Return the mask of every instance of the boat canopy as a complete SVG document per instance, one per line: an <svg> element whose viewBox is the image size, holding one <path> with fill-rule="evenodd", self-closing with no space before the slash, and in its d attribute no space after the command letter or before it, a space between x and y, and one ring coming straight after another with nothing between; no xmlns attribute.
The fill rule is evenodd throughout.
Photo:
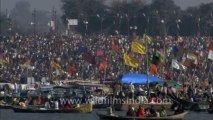
<svg viewBox="0 0 213 120"><path fill-rule="evenodd" d="M160 78L156 77L152 75L148 75L148 77L147 74L127 74L123 75L122 74L119 78L118 76L118 80L119 80L123 83L130 83L130 82L134 84L147 84L147 77L149 82L150 83L164 83L165 81Z"/></svg>

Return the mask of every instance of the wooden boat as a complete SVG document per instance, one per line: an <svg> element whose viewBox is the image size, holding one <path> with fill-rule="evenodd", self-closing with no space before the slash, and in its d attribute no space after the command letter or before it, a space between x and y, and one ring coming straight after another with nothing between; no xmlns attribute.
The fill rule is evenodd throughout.
<svg viewBox="0 0 213 120"><path fill-rule="evenodd" d="M213 108L209 108L208 111L209 114L213 114Z"/></svg>
<svg viewBox="0 0 213 120"><path fill-rule="evenodd" d="M93 107L95 109L101 109L106 108L110 106L109 104L94 104Z"/></svg>
<svg viewBox="0 0 213 120"><path fill-rule="evenodd" d="M177 115L172 115L165 117L143 117L145 118L137 117L128 117L124 116L112 115L108 115L97 113L97 115L98 115L100 119L115 120L183 120L184 118L188 113L189 112L185 112Z"/></svg>
<svg viewBox="0 0 213 120"><path fill-rule="evenodd" d="M34 107L29 108L25 108L15 107L13 108L14 112L25 113L91 113L93 109L93 108L91 104L87 104L83 105L79 106L81 107L70 109L71 110L61 109L53 109L37 108L32 108Z"/></svg>
<svg viewBox="0 0 213 120"><path fill-rule="evenodd" d="M195 111L196 112L207 111L209 107L209 106L208 102L192 102L184 100L180 100L179 99L180 103L175 103L175 101L171 108L172 109L173 109L177 106L179 105L177 104L182 104L183 105L185 110Z"/></svg>
<svg viewBox="0 0 213 120"><path fill-rule="evenodd" d="M173 104L115 104L114 107L115 110L118 111L128 111L129 107L130 106L135 107L133 108L138 109L139 105L143 106L145 108L150 108L152 106L156 109L160 109L163 105L165 108L166 109L170 109L172 105Z"/></svg>
<svg viewBox="0 0 213 120"><path fill-rule="evenodd" d="M0 109L11 109L14 108L10 105L1 105L0 103Z"/></svg>

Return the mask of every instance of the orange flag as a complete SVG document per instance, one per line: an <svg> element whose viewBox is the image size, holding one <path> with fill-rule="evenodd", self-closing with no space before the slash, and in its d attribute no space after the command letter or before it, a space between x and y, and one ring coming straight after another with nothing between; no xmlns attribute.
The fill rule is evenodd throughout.
<svg viewBox="0 0 213 120"><path fill-rule="evenodd" d="M99 71L105 71L107 68L107 59L103 59L99 66Z"/></svg>
<svg viewBox="0 0 213 120"><path fill-rule="evenodd" d="M157 75L158 74L158 70L156 65L154 64L151 65L149 70L150 74Z"/></svg>

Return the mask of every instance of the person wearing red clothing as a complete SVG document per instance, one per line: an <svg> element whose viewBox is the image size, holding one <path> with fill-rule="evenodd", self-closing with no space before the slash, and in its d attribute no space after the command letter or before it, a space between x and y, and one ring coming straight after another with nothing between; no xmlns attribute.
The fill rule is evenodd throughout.
<svg viewBox="0 0 213 120"><path fill-rule="evenodd" d="M146 117L146 114L144 108L141 106L140 105L136 115L138 117Z"/></svg>
<svg viewBox="0 0 213 120"><path fill-rule="evenodd" d="M68 103L68 100L65 105L64 103L64 109L68 110L72 108L71 104Z"/></svg>
<svg viewBox="0 0 213 120"><path fill-rule="evenodd" d="M69 69L70 75L70 76L74 76L76 74L76 70L74 66L75 65L71 65Z"/></svg>
<svg viewBox="0 0 213 120"><path fill-rule="evenodd" d="M39 96L36 100L36 104L39 105L40 105L44 104L44 100Z"/></svg>

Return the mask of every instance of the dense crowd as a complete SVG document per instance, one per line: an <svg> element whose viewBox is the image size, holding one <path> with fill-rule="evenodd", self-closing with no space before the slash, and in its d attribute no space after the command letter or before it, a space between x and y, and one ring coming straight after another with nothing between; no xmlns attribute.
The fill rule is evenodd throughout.
<svg viewBox="0 0 213 120"><path fill-rule="evenodd" d="M126 36L120 35L113 36L109 35L97 35L83 36L79 34L72 34L68 36L62 35L45 35L29 36L17 34L13 36L1 36L0 46L0 59L8 61L5 63L1 62L0 81L3 82L19 82L27 77L34 77L36 81L40 81L44 77L51 79L57 79L61 80L68 79L93 79L97 80L104 79L113 79L124 73L146 73L146 62L145 55L140 56L141 66L142 67L134 68L124 65L123 54L130 51L132 38ZM212 61L207 58L209 50L209 45L212 40L212 37L176 37L169 36L165 37L152 37L152 43L148 45L148 57L151 59L156 52L160 52L164 54L165 62L158 66L159 70L157 75L165 79L173 79L176 81L181 81L188 82L192 81L194 85L198 83L205 83L208 87L208 82L213 80L213 72ZM185 70L176 70L172 69L171 64L172 59L176 58L178 62L182 62L186 56L188 52L195 52L199 57L197 67L189 67ZM100 64L104 58L107 62L107 66L106 71L100 70ZM117 45L118 50L112 50L112 43ZM53 63L57 64L54 66L51 64Z"/></svg>

